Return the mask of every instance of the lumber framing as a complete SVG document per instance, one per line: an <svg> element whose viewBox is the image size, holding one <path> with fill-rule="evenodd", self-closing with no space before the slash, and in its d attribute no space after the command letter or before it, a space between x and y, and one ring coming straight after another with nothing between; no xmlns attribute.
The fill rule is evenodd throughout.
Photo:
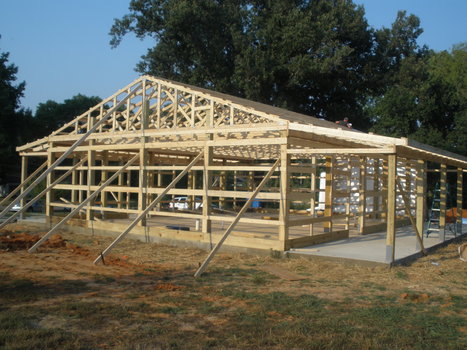
<svg viewBox="0 0 467 350"><path fill-rule="evenodd" d="M214 256L221 247L224 242L230 234L242 216L250 206L256 196L261 190L268 181L282 160L282 156L281 158L277 160L263 179L251 196L239 212L233 221L229 226L221 238L205 260L196 272L194 277L199 277L203 273Z"/></svg>
<svg viewBox="0 0 467 350"><path fill-rule="evenodd" d="M44 242L53 234L59 229L70 219L77 213L85 206L101 193L102 189L112 182L120 173L126 169L126 166L130 165L136 161L139 157L140 154L136 155L124 166L103 183L99 188L90 195L64 218L56 225L28 250L29 254L35 252L40 245Z"/></svg>
<svg viewBox="0 0 467 350"><path fill-rule="evenodd" d="M108 218L117 217L130 222L102 257L130 231L149 233L155 226L166 237L174 240L185 239L208 244L228 240L226 244L258 249L272 249L282 251L308 244L316 244L386 230L386 261L391 264L395 259L395 228L411 219L417 234L417 246L423 250L423 232L426 219L426 195L429 191L427 177L439 172L442 194L446 192L448 178L447 173L457 173L457 228L461 227L463 174L467 169L467 158L404 138L396 138L359 132L330 122L212 91L151 76L142 76L67 123L46 137L16 148L22 157L22 184L3 203L2 218L8 213L15 203L22 203L23 210L10 216L10 221L22 215L37 199L27 199L33 189L42 181L46 180L45 203L46 218L50 223L59 222L43 238L42 242L67 221L80 223L86 227L118 227ZM157 225L166 218L185 220L189 233ZM31 157L45 159L44 163L28 176L28 163ZM64 219L56 219L57 212L65 207L72 210ZM446 194L442 198L441 225L445 226ZM439 239L444 240L445 234L442 228Z"/></svg>
<svg viewBox="0 0 467 350"><path fill-rule="evenodd" d="M94 264L101 262L108 253L142 220L146 217L151 210L161 201L164 195L168 193L169 190L175 186L190 169L203 155L201 152L197 157L195 157L189 165L171 182L159 196L144 209L122 233L98 256L94 262Z"/></svg>
<svg viewBox="0 0 467 350"><path fill-rule="evenodd" d="M58 178L46 188L27 203L23 204L20 210L15 213L8 218L2 223L0 225L0 229L4 227L9 223L15 220L18 216L22 215L25 211L43 197L47 193L52 190L52 188L65 179L78 167L82 164L87 161L87 156L77 163L70 169L64 174Z"/></svg>

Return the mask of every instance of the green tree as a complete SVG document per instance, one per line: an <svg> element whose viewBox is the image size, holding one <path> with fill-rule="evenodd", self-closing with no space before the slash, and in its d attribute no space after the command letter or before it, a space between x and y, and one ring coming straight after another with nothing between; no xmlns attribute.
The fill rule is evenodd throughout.
<svg viewBox="0 0 467 350"><path fill-rule="evenodd" d="M0 167L0 183L2 184L15 181L13 174L17 172L17 167L19 163L19 159L15 147L29 140L34 128L30 128L32 121L31 111L20 108L20 99L23 95L25 87L25 82L16 84L18 68L13 64L9 62L9 53L0 53L0 152L1 156Z"/></svg>
<svg viewBox="0 0 467 350"><path fill-rule="evenodd" d="M400 63L400 68L394 76L391 83L384 94L375 100L374 105L370 110L375 122L373 131L387 135L399 137L409 137L424 143L443 148L462 154L467 154L467 94L466 90L467 82L467 44L462 44L454 47L451 53L445 51L437 53L432 52L424 57L405 57Z"/></svg>
<svg viewBox="0 0 467 350"><path fill-rule="evenodd" d="M129 6L130 13L115 21L111 29L111 45L116 47L127 33L134 32L140 38L148 36L155 39L155 46L149 50L137 67L138 71L245 97L251 99L332 120L341 119L344 113L362 127L367 124L364 119L363 108L365 97L372 87L374 59L374 32L368 27L363 8L348 0L343 1L325 0L320 1L294 0L258 1L236 0L202 0L194 2L186 0L132 0Z"/></svg>
<svg viewBox="0 0 467 350"><path fill-rule="evenodd" d="M100 98L96 96L89 97L81 94L79 94L69 99L66 99L63 103L59 103L49 100L44 103L40 103L36 109L35 118L34 118L39 127L36 134L37 138L48 135L63 125L86 111L90 108L101 102Z"/></svg>

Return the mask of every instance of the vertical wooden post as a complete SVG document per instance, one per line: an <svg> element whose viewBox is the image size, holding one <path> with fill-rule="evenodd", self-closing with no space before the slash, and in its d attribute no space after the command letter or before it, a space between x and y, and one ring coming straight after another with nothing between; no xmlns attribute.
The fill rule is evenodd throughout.
<svg viewBox="0 0 467 350"><path fill-rule="evenodd" d="M78 178L79 170L73 170L72 173L72 185L74 186L78 185ZM78 193L76 189L74 187L71 192L71 201L72 203L76 203L78 200ZM79 161L77 158L73 158L73 165L76 165Z"/></svg>
<svg viewBox="0 0 467 350"><path fill-rule="evenodd" d="M148 153L144 146L140 148L140 163L139 180L138 203L138 212L140 213L144 211L146 207L147 203L147 190L148 180L147 171L146 167L148 163ZM146 226L146 218L141 218L143 219L138 222L138 226Z"/></svg>
<svg viewBox="0 0 467 350"><path fill-rule="evenodd" d="M382 191L380 191L380 179L382 184L386 183L384 179L385 175L382 168L380 168L380 160L374 157L373 162L373 212L371 216L374 219L381 217L380 213L378 212L382 210L382 206L381 204L385 201L385 197L383 196L384 186L384 184L381 188Z"/></svg>
<svg viewBox="0 0 467 350"><path fill-rule="evenodd" d="M237 191L237 172L235 169L234 174L233 182L234 180L233 186L233 190L236 191ZM237 206L236 197L234 197L233 200L233 211L236 211Z"/></svg>
<svg viewBox="0 0 467 350"><path fill-rule="evenodd" d="M162 174L161 170L158 170L157 173L157 177L156 184L158 188L161 188L162 186ZM156 210L159 211L161 210L161 202L158 202L157 206L156 204Z"/></svg>
<svg viewBox="0 0 467 350"><path fill-rule="evenodd" d="M387 216L386 214L387 222L386 251L386 263L393 263L395 259L395 220L396 198L396 184L397 162L397 156L394 154L390 154L388 157L387 193Z"/></svg>
<svg viewBox="0 0 467 350"><path fill-rule="evenodd" d="M179 101L178 94L178 90L176 87L174 90L174 94L173 113L173 128L177 128L178 126L178 99Z"/></svg>
<svg viewBox="0 0 467 350"><path fill-rule="evenodd" d="M412 197L411 194L412 190L411 181L411 165L409 159L406 159L405 168L405 179L406 183L405 186L405 190L410 199Z"/></svg>
<svg viewBox="0 0 467 350"><path fill-rule="evenodd" d="M289 163L290 157L287 152L288 147L288 143L280 145L280 155L281 159L280 164L280 199L279 222L279 239L282 250L288 250L289 227L288 225L289 217L290 202L289 199L290 184Z"/></svg>
<svg viewBox="0 0 467 350"><path fill-rule="evenodd" d="M197 187L197 173L196 171L192 171L192 185L191 189L195 190ZM196 196L193 195L193 200L194 204L193 205L193 209L197 209L197 203ZM198 205L199 203L199 198L198 200Z"/></svg>
<svg viewBox="0 0 467 350"><path fill-rule="evenodd" d="M149 110L148 102L146 94L146 81L143 81L142 105L141 122L141 128L143 135L140 140L141 147L140 148L140 158L139 181L138 204L138 212L141 213L145 210L148 203L147 193L148 185L148 173L147 168L149 161L149 154L146 148L146 143L147 139L144 133L148 126L148 118ZM145 216L138 222L138 226L146 226L147 222L146 221L147 217Z"/></svg>
<svg viewBox="0 0 467 350"><path fill-rule="evenodd" d="M54 193L53 189L46 193L46 204L45 208L46 222L50 223L51 222L51 218L53 215L53 208L50 203L54 200ZM54 155L52 151L50 151L53 147L54 146L52 142L50 142L49 145L49 149L47 157L47 168L49 169L52 165L54 163L55 159ZM50 185L53 181L53 175L54 171L52 171L47 175L46 180L46 187L49 187Z"/></svg>
<svg viewBox="0 0 467 350"><path fill-rule="evenodd" d="M79 180L78 178L79 184L80 186L84 185L84 170L79 170ZM83 200L83 191L81 188L78 192L78 201L80 204Z"/></svg>
<svg viewBox="0 0 467 350"><path fill-rule="evenodd" d="M359 178L359 222L358 220L359 226L359 234L363 234L366 221L366 178L367 168L366 170L367 164L366 157L360 157Z"/></svg>
<svg viewBox="0 0 467 350"><path fill-rule="evenodd" d="M348 195L346 198L345 212L346 216L345 223L345 229L348 230L350 229L350 225L351 199L351 177L352 173L351 164L351 160L350 156L347 156L346 161L347 159L347 167L346 186L346 190Z"/></svg>
<svg viewBox="0 0 467 350"><path fill-rule="evenodd" d="M120 210L123 206L123 194L120 189L117 195L117 199L118 201L117 206ZM118 176L118 185L119 187L123 187L124 183L124 174L122 173L121 172ZM122 166L122 162L120 161L119 160L119 165Z"/></svg>
<svg viewBox="0 0 467 350"><path fill-rule="evenodd" d="M126 176L126 186L127 188L131 187L131 170L129 170L125 172ZM127 191L126 194L126 209L130 209L131 199L131 193Z"/></svg>
<svg viewBox="0 0 467 350"><path fill-rule="evenodd" d="M101 207L104 208L107 206L107 192L103 190L100 195ZM108 166L108 151L103 151L102 153L101 166L105 167ZM108 176L108 171L103 169L101 171L101 183L103 183L107 180ZM105 210L102 210L101 212L102 218L100 219L105 220Z"/></svg>
<svg viewBox="0 0 467 350"><path fill-rule="evenodd" d="M87 165L88 163L87 176L87 185L86 198L90 197L92 193L90 187L95 185L95 170L90 167L95 167L96 156L96 152L92 150L88 150L88 158ZM94 205L94 199L88 203L86 210L86 221L94 220L94 214L90 207ZM94 126L95 121L95 117L92 117L90 112L88 115L88 131ZM87 145L91 146L94 144L94 140L89 140ZM114 107L116 101L114 99ZM103 111L101 108L101 116ZM102 132L102 128L100 131Z"/></svg>
<svg viewBox="0 0 467 350"><path fill-rule="evenodd" d="M439 241L444 243L445 239L446 217L447 190L447 164L441 164L440 171L440 206L439 229Z"/></svg>
<svg viewBox="0 0 467 350"><path fill-rule="evenodd" d="M426 180L426 162L423 160L418 160L417 163L416 188L416 224L418 231L421 235L421 239L423 240L423 235L426 218L426 198L425 196L427 187ZM417 251L421 249L418 239L416 239L416 247Z"/></svg>
<svg viewBox="0 0 467 350"><path fill-rule="evenodd" d="M387 222L387 201L389 189L388 188L388 159L380 159L380 164L378 182L381 178L381 188L378 190L381 192L381 196L378 197L379 201L379 206L378 210L379 210L381 214L378 214L380 218L383 222ZM397 177L397 161L396 166L395 172Z"/></svg>
<svg viewBox="0 0 467 350"><path fill-rule="evenodd" d="M22 184L26 185L24 183L28 176L28 157L26 156L22 156L21 159L21 184ZM23 208L27 202L25 198L20 199L20 207ZM23 220L23 212L22 213L21 211L19 220ZM25 187L24 185L21 189L20 193L24 192Z"/></svg>
<svg viewBox="0 0 467 350"><path fill-rule="evenodd" d="M92 192L91 187L95 185L95 171L92 167L96 166L95 165L96 156L96 152L92 150L88 150L88 160L87 183L87 198L91 196ZM89 203L86 210L86 220L91 221L89 220L94 220L94 214L92 209L91 208L94 204L94 200L93 200L89 202ZM91 145L95 142L92 140L90 140L88 145Z"/></svg>
<svg viewBox="0 0 467 350"><path fill-rule="evenodd" d="M203 183L204 194L203 199L203 213L202 230L204 234L211 234L212 227L211 220L208 218L210 214L211 210L211 206L212 200L209 195L209 191L212 186L212 171L207 168L212 165L213 157L213 148L206 144L204 148L204 160ZM207 140L212 140L212 134L206 134Z"/></svg>
<svg viewBox="0 0 467 350"><path fill-rule="evenodd" d="M310 200L310 215L311 217L315 217L316 200L316 158L314 155L311 160L311 172L310 177L311 183L310 182L311 195L312 193ZM310 236L313 236L314 232L314 225L310 223Z"/></svg>
<svg viewBox="0 0 467 350"><path fill-rule="evenodd" d="M194 178L193 174L193 170L190 170L187 175L187 187L189 190L193 189L193 178ZM190 195L187 199L188 205L188 209L190 210L194 210L196 206L195 203L195 197L194 195Z"/></svg>
<svg viewBox="0 0 467 350"><path fill-rule="evenodd" d="M334 161L333 157L326 157L326 173L325 178L326 176L325 199L325 205L324 216L328 217L333 215L333 175ZM323 223L324 228L324 232L332 232L333 228L332 218L331 221L327 221Z"/></svg>
<svg viewBox="0 0 467 350"><path fill-rule="evenodd" d="M148 188L154 188L154 171L147 170L147 178ZM148 162L147 164L151 166L155 164L154 157L154 153L149 152L149 150L147 151L148 155ZM146 206L155 198L153 194L147 193L146 195L147 199L146 202ZM150 213L149 215L148 213L148 217L151 217Z"/></svg>
<svg viewBox="0 0 467 350"><path fill-rule="evenodd" d="M253 191L254 189L254 173L253 171L249 171L248 174L247 185L248 191Z"/></svg>
<svg viewBox="0 0 467 350"><path fill-rule="evenodd" d="M220 190L223 191L227 190L226 189L226 171L221 171L219 177ZM219 208L221 209L225 209L225 197L220 197L219 200ZM225 166L225 160L223 160L223 166Z"/></svg>
<svg viewBox="0 0 467 350"><path fill-rule="evenodd" d="M456 233L458 234L462 234L462 224L463 202L463 169L458 167L457 172L457 182L456 205L457 209L456 222Z"/></svg>

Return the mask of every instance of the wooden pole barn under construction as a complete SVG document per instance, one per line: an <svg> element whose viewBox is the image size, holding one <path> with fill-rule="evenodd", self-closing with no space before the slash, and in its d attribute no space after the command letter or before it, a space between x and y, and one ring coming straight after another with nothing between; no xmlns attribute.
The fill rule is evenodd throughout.
<svg viewBox="0 0 467 350"><path fill-rule="evenodd" d="M386 231L386 262L394 262L395 230L402 225L412 225L422 250L424 224L426 220L427 173L430 169L439 172L440 197L439 239L443 241L446 222L446 180L448 172L455 172L458 186L454 195L457 202L456 224L461 225L463 177L467 167L467 158L404 138L394 138L360 132L323 120L208 90L149 76L142 76L113 95L61 127L49 136L17 148L22 158L22 185L16 202L21 201L23 209L32 203L28 194L33 187L45 180L45 215L51 229L35 247L66 223L99 230L116 231L120 234L100 258L128 233L145 235L146 239L211 247L212 255L224 241L227 246L279 251L342 239L354 235ZM44 157L46 162L32 174L28 175L28 157Z"/></svg>

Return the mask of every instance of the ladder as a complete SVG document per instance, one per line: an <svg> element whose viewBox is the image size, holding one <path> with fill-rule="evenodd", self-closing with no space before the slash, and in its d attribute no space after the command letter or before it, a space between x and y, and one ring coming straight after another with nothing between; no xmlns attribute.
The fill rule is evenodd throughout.
<svg viewBox="0 0 467 350"><path fill-rule="evenodd" d="M440 195L441 191L438 181L435 186L432 203L429 213L429 219L427 228L426 233L427 238L431 232L435 231L439 232L440 228L441 201ZM456 238L457 232L455 222L450 221L446 216L445 223L445 229L447 229L453 233ZM447 186L446 193L446 202L450 204L450 193L449 186ZM446 213L448 211L446 207Z"/></svg>
<svg viewBox="0 0 467 350"><path fill-rule="evenodd" d="M428 218L429 218L428 224L426 232L426 237L428 237L431 232L434 231L438 231L439 233L440 227L440 221L441 203L440 194L441 190L440 189L439 182L437 182L434 190L432 204L430 209Z"/></svg>

